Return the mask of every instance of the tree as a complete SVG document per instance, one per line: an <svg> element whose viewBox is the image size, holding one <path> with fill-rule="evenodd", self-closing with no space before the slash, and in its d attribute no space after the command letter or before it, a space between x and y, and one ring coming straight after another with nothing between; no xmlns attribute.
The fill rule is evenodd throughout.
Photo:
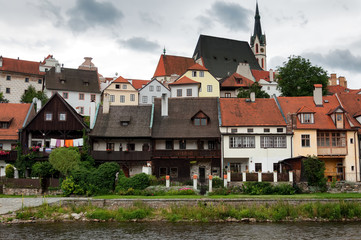
<svg viewBox="0 0 361 240"><path fill-rule="evenodd" d="M32 103L34 97L39 98L37 99L41 100L43 106L48 100L48 98L44 92L40 91L36 91L35 87L31 85L30 85L26 91L24 93L21 98L21 102L24 103Z"/></svg>
<svg viewBox="0 0 361 240"><path fill-rule="evenodd" d="M54 169L59 171L59 172L65 176L69 176L72 170L78 169L80 165L81 161L79 150L75 148L58 148L53 150L49 156L49 161L54 168Z"/></svg>
<svg viewBox="0 0 361 240"><path fill-rule="evenodd" d="M249 98L251 92L255 92L255 97L258 98L270 98L269 94L262 90L261 91L261 86L259 83L255 82L248 88L250 89L245 89L241 87L237 96L239 98Z"/></svg>
<svg viewBox="0 0 361 240"><path fill-rule="evenodd" d="M328 76L326 71L322 68L317 66L313 66L309 60L301 57L302 56L290 56L287 62L283 62L284 66L278 68L277 70L279 73L277 77L278 79L278 87L282 93L283 96L312 96L313 94L314 84L322 84L323 92L324 96L327 92Z"/></svg>
<svg viewBox="0 0 361 240"><path fill-rule="evenodd" d="M3 92L0 92L0 103L3 102L4 103L8 103L9 101L3 96Z"/></svg>
<svg viewBox="0 0 361 240"><path fill-rule="evenodd" d="M325 167L325 163L314 156L308 156L307 159L303 160L304 173L307 180L309 186L311 186L316 187L320 189L320 191L326 191L326 179L324 176Z"/></svg>

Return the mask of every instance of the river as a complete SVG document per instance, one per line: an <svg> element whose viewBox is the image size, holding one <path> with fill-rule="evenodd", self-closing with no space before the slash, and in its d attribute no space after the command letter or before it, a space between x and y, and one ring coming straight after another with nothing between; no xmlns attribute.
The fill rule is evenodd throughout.
<svg viewBox="0 0 361 240"><path fill-rule="evenodd" d="M0 239L19 239L23 240L30 239L123 239L131 240L136 239L180 239L184 240L193 239L204 239L208 240L215 239L282 239L326 239L330 240L335 239L361 239L361 227L360 223L317 223L313 222L291 223L201 223L166 223L162 222L122 223L94 223L75 222L71 223L37 223L6 225L0 225Z"/></svg>

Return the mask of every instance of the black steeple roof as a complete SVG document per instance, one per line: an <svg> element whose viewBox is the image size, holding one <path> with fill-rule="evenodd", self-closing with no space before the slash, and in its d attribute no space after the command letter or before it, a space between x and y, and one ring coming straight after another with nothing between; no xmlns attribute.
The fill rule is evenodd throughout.
<svg viewBox="0 0 361 240"><path fill-rule="evenodd" d="M256 35L260 41L261 46L266 44L266 38L264 34L262 34L262 30L261 26L259 10L258 6L258 2L257 1L256 6L255 20L254 31L253 36L251 36L250 44L253 48L254 42Z"/></svg>

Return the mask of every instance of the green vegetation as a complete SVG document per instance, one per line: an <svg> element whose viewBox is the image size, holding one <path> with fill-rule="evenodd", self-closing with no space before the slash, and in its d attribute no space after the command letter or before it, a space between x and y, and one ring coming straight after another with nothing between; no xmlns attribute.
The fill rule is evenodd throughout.
<svg viewBox="0 0 361 240"><path fill-rule="evenodd" d="M15 170L13 165L9 164L7 166L6 164L5 171L5 176L8 178L14 178L14 176Z"/></svg>
<svg viewBox="0 0 361 240"><path fill-rule="evenodd" d="M81 156L79 152L78 148L72 147L68 148L57 148L53 150L49 156L49 161L53 167L55 169L65 176L69 176L71 171L75 169L78 169L80 165Z"/></svg>
<svg viewBox="0 0 361 240"><path fill-rule="evenodd" d="M250 94L251 92L255 92L255 97L258 98L270 98L269 94L262 90L261 89L262 86L257 82L255 82L248 88L250 89L245 89L241 87L237 96L239 98L250 98Z"/></svg>
<svg viewBox="0 0 361 240"><path fill-rule="evenodd" d="M313 66L309 60L301 57L302 56L290 56L287 62L284 62L282 67L278 67L278 86L283 96L312 96L313 94L314 84L322 84L323 94L324 96L327 92L327 88L328 80L327 72L321 67Z"/></svg>
<svg viewBox="0 0 361 240"><path fill-rule="evenodd" d="M7 103L10 101L8 100L3 96L3 92L0 92L0 103Z"/></svg>
<svg viewBox="0 0 361 240"><path fill-rule="evenodd" d="M32 103L33 99L33 98L37 98L37 99L41 100L43 106L48 100L48 98L44 92L40 91L36 91L35 87L31 85L28 88L21 97L21 100L19 100L23 103Z"/></svg>
<svg viewBox="0 0 361 240"><path fill-rule="evenodd" d="M243 186L243 193L251 195L266 195L270 194L283 195L292 195L296 193L296 189L292 186L288 184L281 184L274 186L267 182L245 182Z"/></svg>
<svg viewBox="0 0 361 240"><path fill-rule="evenodd" d="M308 158L304 160L303 159L304 173L305 175L309 186L314 187L316 192L317 191L324 192L327 190L326 183L327 181L325 177L324 178L325 165L324 161L319 160L317 157L313 156L308 156Z"/></svg>

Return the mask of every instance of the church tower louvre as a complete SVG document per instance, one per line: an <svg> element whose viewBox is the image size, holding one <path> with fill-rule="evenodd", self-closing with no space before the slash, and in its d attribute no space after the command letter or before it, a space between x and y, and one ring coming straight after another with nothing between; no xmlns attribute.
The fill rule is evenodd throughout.
<svg viewBox="0 0 361 240"><path fill-rule="evenodd" d="M256 4L255 22L254 27L254 32L250 39L250 45L260 66L263 70L267 70L266 55L266 38L265 34L262 34L262 30L261 26L259 10L258 5L258 1Z"/></svg>

